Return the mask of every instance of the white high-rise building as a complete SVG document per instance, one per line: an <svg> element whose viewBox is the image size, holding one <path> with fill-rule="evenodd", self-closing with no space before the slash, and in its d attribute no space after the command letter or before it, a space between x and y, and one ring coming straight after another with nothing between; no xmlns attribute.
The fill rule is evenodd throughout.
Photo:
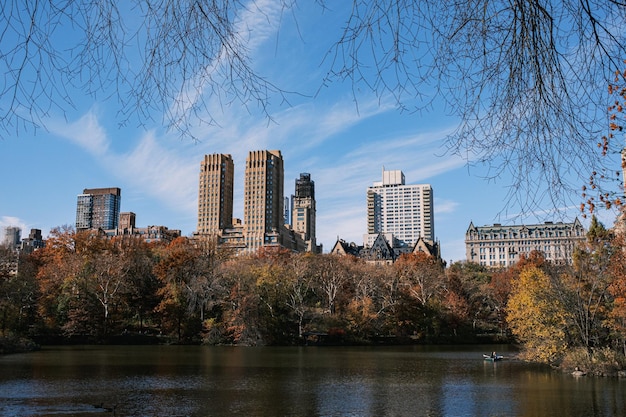
<svg viewBox="0 0 626 417"><path fill-rule="evenodd" d="M378 234L382 233L393 247L414 246L420 237L431 243L435 241L433 211L433 194L432 187L428 184L418 184L406 185L404 173L400 170L386 171L382 170L382 181L374 183L367 191L367 217L368 231L364 238L364 245L369 247Z"/></svg>

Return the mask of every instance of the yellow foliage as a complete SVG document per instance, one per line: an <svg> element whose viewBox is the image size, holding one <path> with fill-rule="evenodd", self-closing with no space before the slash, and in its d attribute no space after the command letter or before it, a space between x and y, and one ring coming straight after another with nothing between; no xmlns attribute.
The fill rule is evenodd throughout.
<svg viewBox="0 0 626 417"><path fill-rule="evenodd" d="M565 309L555 296L548 276L541 270L533 266L529 266L521 271L519 278L513 281L511 294L507 306L507 321L514 336L523 344L527 354L531 359L542 362L551 363L557 360L565 351L567 347L566 330L567 314Z"/></svg>

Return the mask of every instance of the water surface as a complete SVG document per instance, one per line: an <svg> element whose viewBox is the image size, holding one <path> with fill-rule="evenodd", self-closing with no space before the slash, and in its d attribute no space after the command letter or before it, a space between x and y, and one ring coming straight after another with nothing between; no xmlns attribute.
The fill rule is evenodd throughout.
<svg viewBox="0 0 626 417"><path fill-rule="evenodd" d="M541 366L527 364L510 359L494 363L482 361L482 354L493 350L494 346L366 347L269 347L265 348L174 346L48 347L38 352L0 357L0 416L8 416L201 416L482 416L626 416L626 381L614 378L575 378ZM501 346L498 353L511 354Z"/></svg>

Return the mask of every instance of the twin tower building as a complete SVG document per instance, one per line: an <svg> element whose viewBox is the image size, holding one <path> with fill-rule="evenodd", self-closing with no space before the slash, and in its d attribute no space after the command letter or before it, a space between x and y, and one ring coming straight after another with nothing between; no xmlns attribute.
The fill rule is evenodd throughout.
<svg viewBox="0 0 626 417"><path fill-rule="evenodd" d="M295 191L290 200L284 197L284 168L282 155L279 150L250 151L246 160L244 182L243 221L233 218L234 184L234 163L230 154L219 154L205 155L200 165L197 235L216 237L219 245L231 247L240 252L255 252L262 247L281 247L299 252L307 251L321 253L321 246L317 246L315 229L316 215L314 183L308 173L302 173L295 183Z"/></svg>

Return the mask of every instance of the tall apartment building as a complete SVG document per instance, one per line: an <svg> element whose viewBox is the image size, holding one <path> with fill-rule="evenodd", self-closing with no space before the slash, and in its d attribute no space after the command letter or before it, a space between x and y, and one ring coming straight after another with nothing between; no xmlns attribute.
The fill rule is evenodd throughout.
<svg viewBox="0 0 626 417"><path fill-rule="evenodd" d="M409 247L414 245L420 237L431 243L435 242L433 210L433 190L429 184L422 184L406 185L404 173L400 170L386 171L382 170L382 181L374 183L367 191L367 234L364 239L366 248L371 246L379 234L383 234L393 247Z"/></svg>
<svg viewBox="0 0 626 417"><path fill-rule="evenodd" d="M198 221L196 230L198 234L205 234L220 235L221 231L232 227L233 209L234 165L231 155L227 154L215 154L211 155L205 155L200 165L199 184L198 215Z"/></svg>
<svg viewBox="0 0 626 417"><path fill-rule="evenodd" d="M316 220L315 185L309 173L301 173L299 178L295 182L295 193L292 200L293 207L292 216L292 226L294 231L301 234L307 246L307 251L316 252Z"/></svg>
<svg viewBox="0 0 626 417"><path fill-rule="evenodd" d="M532 251L538 251L544 254L545 259L556 264L572 264L572 255L576 245L586 239L586 232L579 220L575 219L574 223L546 222L542 224L526 225L514 225L508 226L497 224L491 226L475 227L471 221L466 233L465 240L467 261L474 262L484 266L493 267L507 267L516 263L522 254L528 255Z"/></svg>
<svg viewBox="0 0 626 417"><path fill-rule="evenodd" d="M246 161L244 184L244 234L247 251L253 252L264 246L281 245L280 236L281 230L284 226L284 192L283 188L284 174L284 169L282 156L280 150L264 151L250 151Z"/></svg>
<svg viewBox="0 0 626 417"><path fill-rule="evenodd" d="M84 189L82 194L78 195L77 199L76 222L76 227L77 231L92 229L115 229L118 227L121 199L121 188L98 188L96 189Z"/></svg>
<svg viewBox="0 0 626 417"><path fill-rule="evenodd" d="M3 228L2 239L2 245L10 249L18 249L21 239L21 228L16 226L6 226Z"/></svg>

